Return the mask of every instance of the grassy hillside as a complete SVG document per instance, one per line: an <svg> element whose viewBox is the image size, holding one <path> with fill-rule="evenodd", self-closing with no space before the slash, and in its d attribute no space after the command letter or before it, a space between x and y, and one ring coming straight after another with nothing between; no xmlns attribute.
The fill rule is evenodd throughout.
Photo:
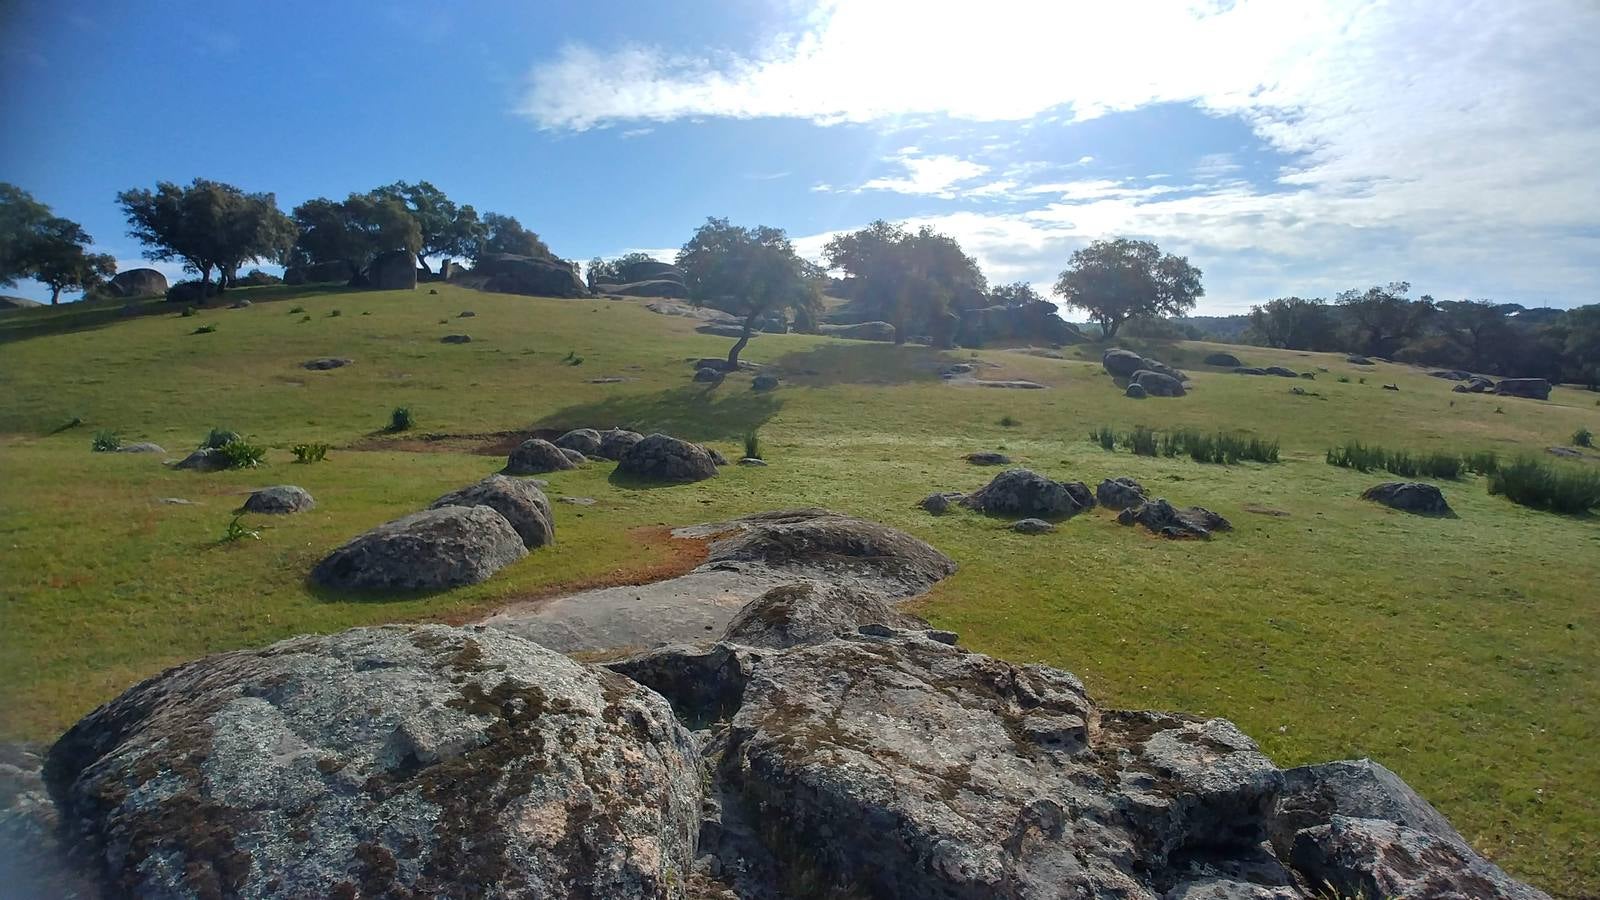
<svg viewBox="0 0 1600 900"><path fill-rule="evenodd" d="M1600 682L1593 676L1600 659L1600 519L1543 514L1488 495L1481 477L1441 483L1458 519L1420 520L1357 499L1379 477L1326 466L1323 449L1348 439L1419 450L1545 453L1583 426L1600 431L1596 394L1561 388L1546 402L1450 393L1451 384L1402 366L1353 367L1337 356L1233 347L1246 363L1315 371L1315 381L1238 376L1198 364L1216 345L1192 343L1147 348L1194 373L1194 393L1180 400L1127 401L1098 366L1099 347L1073 348L1060 360L1003 350L947 353L795 335L757 337L745 358L782 368L784 387L756 395L740 375L713 389L691 384L688 358L725 353L729 341L695 334L690 321L654 315L635 302L535 300L438 287L439 294L238 292L262 301L247 309L120 317L33 309L0 315L0 518L5 550L0 556L0 703L3 737L45 740L137 679L195 655L370 622L470 618L504 602L578 584L637 580L682 563L664 527L784 505L824 505L903 527L952 555L962 568L916 606L975 649L1076 671L1107 706L1172 708L1234 719L1282 765L1367 754L1391 766L1438 805L1476 845L1517 874L1564 895L1600 893ZM708 483L639 490L611 484L607 463L550 476L550 495L595 497L588 508L556 503L558 541L479 586L428 596L373 601L308 589L304 574L334 544L498 468L514 431L619 424L709 441L733 455L744 432L759 428L770 468L729 468ZM931 490L976 488L995 473L963 462L966 452L996 448L1053 477L1089 481L1127 473L1178 504L1202 504L1230 518L1237 530L1211 543L1170 543L1121 527L1103 510L1075 518L1050 535L1029 538L973 513L931 518L913 505ZM1282 441L1284 462L1224 467L1106 452L1085 439L1091 428L1142 425L1245 432ZM102 428L184 453L219 425L270 447L267 468L210 475L169 470L159 456L90 453L90 435ZM245 491L271 483L299 483L318 497L316 511L286 519L247 518L261 539L218 543ZM937 377L942 364L976 358L985 378L1027 378L1050 386L1040 392L951 387ZM326 463L295 465L287 448L305 440L333 444ZM394 436L380 431L395 405L413 409L416 431ZM353 367L317 373L299 366L314 356L352 357ZM472 334L470 345L439 344L445 333Z"/></svg>

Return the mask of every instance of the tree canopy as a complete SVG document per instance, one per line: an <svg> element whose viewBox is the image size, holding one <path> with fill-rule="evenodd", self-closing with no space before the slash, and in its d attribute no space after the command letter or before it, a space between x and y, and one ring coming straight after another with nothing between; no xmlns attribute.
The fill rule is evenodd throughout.
<svg viewBox="0 0 1600 900"><path fill-rule="evenodd" d="M811 314L820 303L817 290L807 277L807 264L799 258L783 230L766 226L744 227L732 225L727 218L710 217L678 252L675 264L683 270L691 298L697 303L709 303L743 318L743 333L728 354L727 368L737 368L739 356L761 318L773 313Z"/></svg>
<svg viewBox="0 0 1600 900"><path fill-rule="evenodd" d="M525 228L515 217L489 212L482 217L483 232L480 240L467 257L475 262L483 255L496 253L535 257L553 257L550 249L538 234Z"/></svg>
<svg viewBox="0 0 1600 900"><path fill-rule="evenodd" d="M1303 299L1296 296L1276 299L1252 308L1247 337L1257 343L1271 347L1325 351L1338 349L1341 342L1338 326L1325 301L1318 299Z"/></svg>
<svg viewBox="0 0 1600 900"><path fill-rule="evenodd" d="M480 222L477 212L471 205L458 206L439 189L425 180L412 185L404 181L397 182L376 189L371 193L380 199L393 200L401 204L416 222L418 229L418 245L413 250L421 267L430 272L426 257L476 257L488 231L486 222Z"/></svg>
<svg viewBox="0 0 1600 900"><path fill-rule="evenodd" d="M1335 300L1346 313L1352 325L1352 335L1359 350L1369 355L1390 357L1402 346L1420 336L1436 310L1430 297L1424 296L1419 302L1412 302L1406 296L1410 289L1409 282L1397 281L1384 286L1374 286L1365 291L1347 290L1337 296Z"/></svg>
<svg viewBox="0 0 1600 900"><path fill-rule="evenodd" d="M416 219L399 199L375 193L353 193L342 202L319 198L308 201L295 208L293 215L299 233L293 255L297 263L345 262L358 273L379 253L402 249L417 253L422 245L421 229Z"/></svg>
<svg viewBox="0 0 1600 900"><path fill-rule="evenodd" d="M1093 321L1099 324L1106 339L1114 337L1122 325L1131 318L1182 314L1193 308L1198 298L1204 294L1200 270L1190 264L1186 258L1162 253L1156 243L1123 238L1098 240L1072 254L1068 266L1059 276L1053 292L1070 306L1085 310Z"/></svg>
<svg viewBox="0 0 1600 900"><path fill-rule="evenodd" d="M181 259L186 269L199 273L203 282L210 283L212 269L220 269L227 277L244 263L256 260L281 261L286 255L294 237L294 226L280 210L272 193L246 193L231 184L197 178L187 187L168 182L159 182L155 191L134 188L117 194L130 226L129 234L146 244L145 257L154 260Z"/></svg>
<svg viewBox="0 0 1600 900"><path fill-rule="evenodd" d="M872 314L893 324L900 342L914 330L947 338L953 334L949 313L987 304L986 280L975 262L954 239L924 226L913 232L900 225L877 220L862 229L833 237L823 249L827 268L842 271L858 282L856 297Z"/></svg>
<svg viewBox="0 0 1600 900"><path fill-rule="evenodd" d="M51 305L58 304L63 290L87 290L116 272L115 259L107 254L93 254L86 251L94 241L78 223L54 215L48 206L36 200L27 192L11 184L0 183L0 285L12 286L18 278L29 277L51 287Z"/></svg>

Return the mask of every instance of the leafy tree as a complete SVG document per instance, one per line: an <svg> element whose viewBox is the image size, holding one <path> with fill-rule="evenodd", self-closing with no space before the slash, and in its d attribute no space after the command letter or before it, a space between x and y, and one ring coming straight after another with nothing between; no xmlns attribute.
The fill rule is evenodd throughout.
<svg viewBox="0 0 1600 900"><path fill-rule="evenodd" d="M827 268L844 272L859 283L858 299L876 315L896 326L897 341L902 341L914 329L935 332L948 331L947 315L957 310L987 305L987 283L975 261L964 252L958 242L925 226L914 232L878 219L863 229L834 237L823 249Z"/></svg>
<svg viewBox="0 0 1600 900"><path fill-rule="evenodd" d="M28 277L34 243L41 229L53 218L50 208L34 199L28 192L12 184L0 182L0 286L13 286L19 278Z"/></svg>
<svg viewBox="0 0 1600 900"><path fill-rule="evenodd" d="M1405 296L1410 290L1409 282L1397 281L1382 287L1375 286L1363 292L1348 290L1338 294L1336 301L1350 320L1353 340L1364 354L1385 357L1392 356L1401 346L1423 335L1426 325L1435 311L1431 298L1426 296L1415 302Z"/></svg>
<svg viewBox="0 0 1600 900"><path fill-rule="evenodd" d="M1563 378L1588 385L1592 388L1600 385L1600 304L1592 304L1570 310L1563 316L1561 324L1561 353L1563 360Z"/></svg>
<svg viewBox="0 0 1600 900"><path fill-rule="evenodd" d="M537 234L525 228L515 217L491 212L483 214L483 237L467 256L475 262L483 255L499 253L535 257L553 257L549 248Z"/></svg>
<svg viewBox="0 0 1600 900"><path fill-rule="evenodd" d="M743 332L727 356L726 369L737 369L738 359L761 318L775 312L793 311L798 315L813 314L820 301L815 288L805 277L806 269L783 230L766 226L744 227L732 225L727 218L710 217L678 252L675 264L683 270L691 298L697 303L712 303L743 318Z"/></svg>
<svg viewBox="0 0 1600 900"><path fill-rule="evenodd" d="M372 192L377 198L399 202L416 222L419 234L419 245L412 251L418 255L418 263L426 271L432 272L425 259L431 256L475 258L487 232L486 223L480 222L476 212L471 205L458 206L436 187L425 180L415 184L399 181L393 184L381 187Z"/></svg>
<svg viewBox="0 0 1600 900"><path fill-rule="evenodd" d="M1253 306L1249 315L1248 340L1267 346L1290 349L1323 351L1337 349L1339 342L1337 323L1324 300L1287 297L1272 300L1264 304Z"/></svg>
<svg viewBox="0 0 1600 900"><path fill-rule="evenodd" d="M1162 253L1154 242L1118 238L1111 240L1097 240L1085 248L1074 252L1067 268L1060 275L1053 291L1069 305L1084 310L1100 325L1104 338L1113 338L1124 322L1132 318L1182 314L1194 306L1198 297L1204 294L1200 270L1189 264L1187 258Z"/></svg>
<svg viewBox="0 0 1600 900"><path fill-rule="evenodd" d="M108 254L94 254L86 252L86 246L92 244L92 239L80 225L63 218L51 217L37 235L30 252L28 276L52 288L51 305L57 305L63 290L87 290L116 273L115 258Z"/></svg>
<svg viewBox="0 0 1600 900"><path fill-rule="evenodd" d="M422 240L420 226L403 203L397 199L375 193L352 193L344 202L318 198L295 207L293 217L299 233L292 256L300 263L346 262L355 273L363 270L372 259L382 252L403 249L418 253Z"/></svg>
<svg viewBox="0 0 1600 900"><path fill-rule="evenodd" d="M132 189L119 193L117 198L131 227L129 234L148 246L143 255L152 260L182 259L186 269L200 273L202 282L209 284L214 267L230 273L246 262L257 260L279 261L287 251L292 227L277 206L273 193L245 193L233 185L197 178L187 187L168 182L159 182L155 191Z"/></svg>
<svg viewBox="0 0 1600 900"><path fill-rule="evenodd" d="M592 259L586 268L588 283L591 290L595 290L597 284L618 284L625 283L627 279L625 273L631 267L638 264L657 262L654 258L640 251L633 251L611 260L604 260L598 257Z"/></svg>
<svg viewBox="0 0 1600 900"><path fill-rule="evenodd" d="M1030 283L1019 281L993 288L990 294L991 305L998 305L1012 307L1021 307L1032 303L1045 302L1045 298L1038 293Z"/></svg>
<svg viewBox="0 0 1600 900"><path fill-rule="evenodd" d="M1496 303L1486 300L1443 301L1436 304L1441 329L1464 353L1463 363L1466 367L1477 370L1493 369L1501 360L1502 352L1513 339L1514 326L1509 316L1523 310L1522 305L1510 303Z"/></svg>

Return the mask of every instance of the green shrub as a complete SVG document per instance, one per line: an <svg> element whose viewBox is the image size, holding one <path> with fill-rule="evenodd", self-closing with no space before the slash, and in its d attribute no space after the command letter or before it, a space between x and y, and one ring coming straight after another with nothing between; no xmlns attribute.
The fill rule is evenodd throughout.
<svg viewBox="0 0 1600 900"><path fill-rule="evenodd" d="M309 315L304 315L300 321L302 324L312 321L312 317Z"/></svg>
<svg viewBox="0 0 1600 900"><path fill-rule="evenodd" d="M261 539L259 530L250 529L243 525L240 517L236 516L228 525L220 541L222 543L231 543L246 539Z"/></svg>
<svg viewBox="0 0 1600 900"><path fill-rule="evenodd" d="M1171 432L1162 443L1161 450L1164 455L1171 456L1186 454L1195 461L1202 463L1232 465L1244 461L1275 463L1279 461L1279 444L1276 440L1268 441L1257 438L1246 438L1240 435L1220 432L1213 434L1207 434L1191 431Z"/></svg>
<svg viewBox="0 0 1600 900"><path fill-rule="evenodd" d="M1502 495L1520 505L1570 514L1579 514L1600 506L1600 473L1554 466L1524 457L1500 468L1489 480L1488 490L1491 495Z"/></svg>
<svg viewBox="0 0 1600 900"><path fill-rule="evenodd" d="M762 459L762 449L758 431L752 430L745 433L743 438L744 448L744 456L747 458Z"/></svg>
<svg viewBox="0 0 1600 900"><path fill-rule="evenodd" d="M1462 457L1446 453L1413 454L1409 451L1389 451L1382 448L1363 445L1355 440L1341 447L1331 448L1326 451L1326 460L1328 464L1364 472L1383 470L1405 478L1425 477L1441 479L1457 479L1464 468ZM1494 465L1491 452L1486 465Z"/></svg>
<svg viewBox="0 0 1600 900"><path fill-rule="evenodd" d="M234 440L217 448L227 461L227 467L231 469L254 468L264 463L266 455L266 449L259 445L251 444L242 440Z"/></svg>
<svg viewBox="0 0 1600 900"><path fill-rule="evenodd" d="M1589 448L1594 446L1592 433L1587 427L1581 427L1574 432L1571 443L1575 446Z"/></svg>
<svg viewBox="0 0 1600 900"><path fill-rule="evenodd" d="M214 323L209 323L198 327L191 333L196 335L213 333L217 331L217 325Z"/></svg>
<svg viewBox="0 0 1600 900"><path fill-rule="evenodd" d="M303 443L294 445L291 449L297 463L308 464L323 461L330 446L325 443Z"/></svg>
<svg viewBox="0 0 1600 900"><path fill-rule="evenodd" d="M568 366L579 366L583 364L585 360L585 358L581 356L575 356L566 361Z"/></svg>
<svg viewBox="0 0 1600 900"><path fill-rule="evenodd" d="M122 444L121 438L116 432L108 430L96 431L91 443L92 451L97 452L113 452L119 450Z"/></svg>
<svg viewBox="0 0 1600 900"><path fill-rule="evenodd" d="M195 307L191 306L186 306L180 313L180 317L193 317L197 315L197 311Z"/></svg>
<svg viewBox="0 0 1600 900"><path fill-rule="evenodd" d="M242 440L241 436L236 432L222 428L212 428L200 446L204 448L220 448L228 444Z"/></svg>
<svg viewBox="0 0 1600 900"><path fill-rule="evenodd" d="M289 315L301 314L305 312L305 306L297 305L288 310Z"/></svg>
<svg viewBox="0 0 1600 900"><path fill-rule="evenodd" d="M390 432L398 432L408 430L414 426L414 417L409 407L402 406L392 409L389 425L386 430Z"/></svg>
<svg viewBox="0 0 1600 900"><path fill-rule="evenodd" d="M1124 444L1136 455L1153 456L1157 454L1158 442L1156 432L1144 426L1137 426L1134 430L1124 436Z"/></svg>
<svg viewBox="0 0 1600 900"><path fill-rule="evenodd" d="M1463 466L1467 472L1483 475L1493 475L1498 471L1499 465L1497 454L1493 451L1480 451L1466 455L1463 459Z"/></svg>
<svg viewBox="0 0 1600 900"><path fill-rule="evenodd" d="M1090 433L1089 440L1099 444L1104 450L1115 450L1116 444L1116 435L1109 427L1103 426L1097 430Z"/></svg>
<svg viewBox="0 0 1600 900"><path fill-rule="evenodd" d="M328 313L328 317L339 317L342 315L342 311L338 308L334 308Z"/></svg>

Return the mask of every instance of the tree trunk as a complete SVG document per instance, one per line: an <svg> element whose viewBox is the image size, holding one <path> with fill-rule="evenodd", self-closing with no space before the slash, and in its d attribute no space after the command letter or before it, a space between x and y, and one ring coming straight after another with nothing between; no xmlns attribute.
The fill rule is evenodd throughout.
<svg viewBox="0 0 1600 900"><path fill-rule="evenodd" d="M209 284L210 282L212 266L211 264L204 264L200 269L203 284Z"/></svg>
<svg viewBox="0 0 1600 900"><path fill-rule="evenodd" d="M60 286L52 285L51 305L53 306L58 305L60 294L62 289Z"/></svg>
<svg viewBox="0 0 1600 900"><path fill-rule="evenodd" d="M422 253L420 252L415 254L418 267L422 269L424 273L430 276L433 274L433 271L425 259Z"/></svg>
<svg viewBox="0 0 1600 900"><path fill-rule="evenodd" d="M1122 323L1120 319L1108 318L1102 321L1103 339L1108 340L1113 339L1116 335Z"/></svg>
<svg viewBox="0 0 1600 900"><path fill-rule="evenodd" d="M725 366L726 371L732 372L738 370L740 354L747 344L753 331L758 313L751 313L745 320L742 335L729 352Z"/></svg>

